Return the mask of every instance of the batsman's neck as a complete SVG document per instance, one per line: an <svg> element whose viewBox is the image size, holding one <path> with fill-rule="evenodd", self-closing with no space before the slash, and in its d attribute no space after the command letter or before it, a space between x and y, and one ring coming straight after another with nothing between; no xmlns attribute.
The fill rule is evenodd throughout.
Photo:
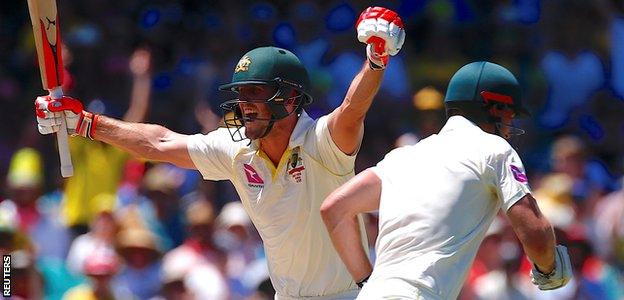
<svg viewBox="0 0 624 300"><path fill-rule="evenodd" d="M295 113L283 119L275 122L269 134L259 140L260 149L267 155L275 167L277 167L280 160L287 148L292 134L296 125L298 118Z"/></svg>

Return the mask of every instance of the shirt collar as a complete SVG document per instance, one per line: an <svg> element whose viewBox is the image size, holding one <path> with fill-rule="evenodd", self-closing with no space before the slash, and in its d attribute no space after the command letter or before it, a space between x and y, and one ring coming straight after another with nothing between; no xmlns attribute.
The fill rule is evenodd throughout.
<svg viewBox="0 0 624 300"><path fill-rule="evenodd" d="M304 111L302 110L297 123L291 135L289 142L289 148L292 148L303 145L305 139L305 135L310 127L314 124L314 120Z"/></svg>
<svg viewBox="0 0 624 300"><path fill-rule="evenodd" d="M448 119L446 123L440 131L440 135L441 134L453 131L462 130L477 130L482 131L482 129L476 125L476 124L462 116L455 115L457 116L452 116Z"/></svg>

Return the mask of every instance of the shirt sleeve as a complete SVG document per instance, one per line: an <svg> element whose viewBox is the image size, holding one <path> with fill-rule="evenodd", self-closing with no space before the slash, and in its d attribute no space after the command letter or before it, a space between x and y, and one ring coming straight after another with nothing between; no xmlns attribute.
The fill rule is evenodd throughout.
<svg viewBox="0 0 624 300"><path fill-rule="evenodd" d="M232 161L233 159L231 151L232 141L224 138L230 138L226 131L225 136L220 128L207 134L198 134L190 136L187 143L187 148L191 159L196 167L200 172L205 180L225 180L230 179Z"/></svg>
<svg viewBox="0 0 624 300"><path fill-rule="evenodd" d="M505 150L495 156L494 168L495 174L495 180L494 185L500 201L502 201L502 208L506 211L514 205L519 200L527 194L531 192L523 164L519 156L516 152L510 145L506 144Z"/></svg>
<svg viewBox="0 0 624 300"><path fill-rule="evenodd" d="M328 116L327 115L318 119L314 131L314 137L319 158L322 164L332 172L341 176L351 173L354 169L355 161L357 155L357 151L350 155L345 154L334 142L329 131L328 124Z"/></svg>

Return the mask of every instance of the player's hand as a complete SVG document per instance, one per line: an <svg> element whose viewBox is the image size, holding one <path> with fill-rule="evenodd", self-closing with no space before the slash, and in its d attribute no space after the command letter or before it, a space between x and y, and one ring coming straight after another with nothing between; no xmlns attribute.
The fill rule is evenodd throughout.
<svg viewBox="0 0 624 300"><path fill-rule="evenodd" d="M35 101L35 109L38 125L38 129L41 134L49 134L58 132L63 118L64 118L67 126L67 133L72 136L78 135L92 139L95 126L95 117L92 113L84 111L82 103L78 100L70 97L64 96L56 101L49 96L40 96Z"/></svg>
<svg viewBox="0 0 624 300"><path fill-rule="evenodd" d="M558 244L555 249L555 269L549 274L543 274L534 266L531 272L532 283L537 286L541 290L550 290L559 288L567 284L572 276L572 271L571 262L566 247Z"/></svg>
<svg viewBox="0 0 624 300"><path fill-rule="evenodd" d="M405 32L403 23L399 15L395 12L386 8L380 7L369 7L362 12L356 24L358 39L360 42L368 44L367 49L367 55L371 68L376 69L385 69L390 56L396 55L400 50L404 42L405 36Z"/></svg>

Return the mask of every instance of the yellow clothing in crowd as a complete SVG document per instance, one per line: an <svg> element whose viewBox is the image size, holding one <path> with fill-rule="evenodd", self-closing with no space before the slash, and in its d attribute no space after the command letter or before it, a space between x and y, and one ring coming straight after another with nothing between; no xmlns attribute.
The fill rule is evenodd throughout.
<svg viewBox="0 0 624 300"><path fill-rule="evenodd" d="M102 210L113 210L115 203L115 197L97 197L101 195L115 195L123 175L123 169L130 156L126 152L100 142L77 138L72 138L69 143L74 169L74 176L70 177L66 183L62 211L65 222L70 226L77 225L88 225L95 215Z"/></svg>

